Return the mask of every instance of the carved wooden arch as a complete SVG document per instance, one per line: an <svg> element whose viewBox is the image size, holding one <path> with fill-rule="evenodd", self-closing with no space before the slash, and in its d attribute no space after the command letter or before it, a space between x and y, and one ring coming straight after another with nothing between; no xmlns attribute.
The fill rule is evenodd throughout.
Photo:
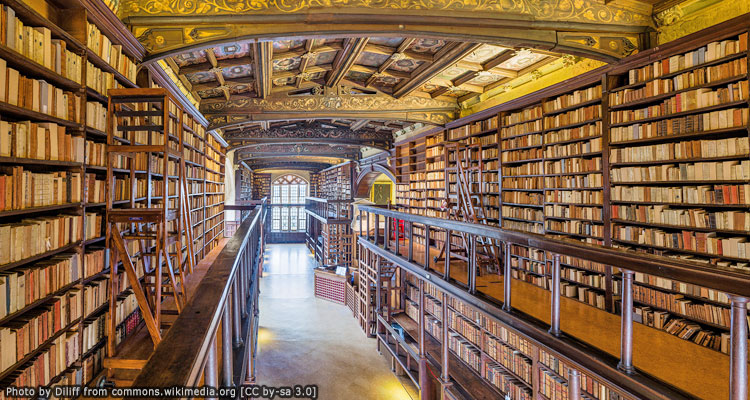
<svg viewBox="0 0 750 400"><path fill-rule="evenodd" d="M370 189L374 181L379 175L384 174L395 184L396 182L395 171L381 164L370 164L362 168L356 179L355 194L355 198L361 198L368 197Z"/></svg>
<svg viewBox="0 0 750 400"><path fill-rule="evenodd" d="M508 47L534 48L578 55L609 62L645 46L640 34L653 30L650 7L618 6L594 0L521 0L505 2L485 2L446 0L422 1L387 0L377 2L358 0L335 0L328 2L309 0L286 2L277 0L222 2L207 0L125 0L121 6L121 17L148 51L147 63L188 50L198 50L230 41L279 38L285 39L341 36L394 36L424 37L497 44Z"/></svg>

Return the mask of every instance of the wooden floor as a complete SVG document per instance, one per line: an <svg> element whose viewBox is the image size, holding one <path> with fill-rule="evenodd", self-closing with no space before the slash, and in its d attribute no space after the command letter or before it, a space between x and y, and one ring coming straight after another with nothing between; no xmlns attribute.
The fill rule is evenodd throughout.
<svg viewBox="0 0 750 400"><path fill-rule="evenodd" d="M634 323L633 332L634 347L633 352L633 362L638 369L697 397L705 399L729 399L729 356L639 323ZM620 346L620 316L596 308L573 299L561 297L561 329L566 334L600 349L619 358ZM551 292L525 282L513 279L512 286L512 307L549 324ZM503 276L493 275L484 275L477 278L477 290L500 300L504 298ZM466 283L467 273L465 263L451 261L451 278ZM415 260L424 260L424 247L415 244L413 254ZM405 257L408 253L408 247L401 241L399 251ZM438 272L443 272L443 262L430 264ZM436 256L440 252L432 247L430 253Z"/></svg>

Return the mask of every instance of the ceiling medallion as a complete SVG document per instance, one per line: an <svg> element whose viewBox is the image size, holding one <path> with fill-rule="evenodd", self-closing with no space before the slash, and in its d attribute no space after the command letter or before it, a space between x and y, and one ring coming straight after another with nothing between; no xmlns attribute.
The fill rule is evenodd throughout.
<svg viewBox="0 0 750 400"><path fill-rule="evenodd" d="M390 58L393 61L399 61L407 58L405 54L401 52L396 52L391 55Z"/></svg>

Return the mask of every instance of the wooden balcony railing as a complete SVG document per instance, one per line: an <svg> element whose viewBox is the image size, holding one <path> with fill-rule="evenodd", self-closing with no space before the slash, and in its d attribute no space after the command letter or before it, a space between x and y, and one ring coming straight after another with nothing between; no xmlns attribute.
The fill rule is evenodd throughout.
<svg viewBox="0 0 750 400"><path fill-rule="evenodd" d="M196 289L197 294L190 300L155 350L148 362L133 383L133 387L152 388L163 388L179 386L195 387L202 384L213 387L224 387L255 383L255 358L257 349L259 280L262 267L265 235L263 227L267 208L260 204L248 213L235 233L228 241L211 265ZM222 360L217 360L217 349L220 345Z"/></svg>
<svg viewBox="0 0 750 400"><path fill-rule="evenodd" d="M750 274L740 270L589 244L567 239L554 239L542 235L506 230L489 226L421 216L394 211L375 206L360 206L361 220L368 222L360 228L359 243L379 256L407 271L418 279L421 287L426 282L436 287L443 298L453 297L488 315L492 320L509 327L559 358L577 367L569 376L576 378L580 372L598 377L632 398L657 399L683 399L691 396L635 368L633 364L633 312L623 312L621 318L619 359L612 360L612 356L560 331L560 256L569 256L622 269L622 310L633 310L633 274L638 272L692 284L727 293L731 303L729 394L731 400L746 400L748 392L748 335L747 306L750 296ZM503 300L497 299L477 291L477 241L480 237L492 241L502 252L502 272L506 278L511 276L510 249L512 245L522 245L543 250L552 255L552 274L550 316L550 325L512 308L511 279L503 279ZM425 256L418 260L414 258L414 226L424 229L423 237L430 238L430 232L443 232L449 239L453 233L466 235L471 246L467 260L468 278L464 282L451 278L451 250L446 251L444 267L441 271L434 269L435 261L429 251L416 252ZM440 378L443 393L452 397L448 362L443 362ZM390 328L379 301L376 310L379 332L385 332ZM579 382L572 381L568 385L570 399L581 399ZM443 328L442 348L443 360L448 360L448 330ZM421 342L416 360L425 360L424 346ZM374 214L374 226L385 226L380 230L369 227L370 214ZM391 231L394 226L402 226L403 232L395 235ZM419 306L419 319L424 322L424 307ZM376 299L381 299L379 284Z"/></svg>
<svg viewBox="0 0 750 400"><path fill-rule="evenodd" d="M305 211L309 214L323 223L345 223L350 222L352 215L352 205L351 207L352 200L334 200L311 197L306 197Z"/></svg>

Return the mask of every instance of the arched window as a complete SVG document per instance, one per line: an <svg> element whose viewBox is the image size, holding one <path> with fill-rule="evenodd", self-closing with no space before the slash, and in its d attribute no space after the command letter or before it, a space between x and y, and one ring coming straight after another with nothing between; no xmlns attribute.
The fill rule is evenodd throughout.
<svg viewBox="0 0 750 400"><path fill-rule="evenodd" d="M286 174L276 179L272 184L271 200L272 208L272 231L283 232L304 232L306 228L306 218L304 210L305 197L307 196L308 184L305 180L298 176L290 174Z"/></svg>

